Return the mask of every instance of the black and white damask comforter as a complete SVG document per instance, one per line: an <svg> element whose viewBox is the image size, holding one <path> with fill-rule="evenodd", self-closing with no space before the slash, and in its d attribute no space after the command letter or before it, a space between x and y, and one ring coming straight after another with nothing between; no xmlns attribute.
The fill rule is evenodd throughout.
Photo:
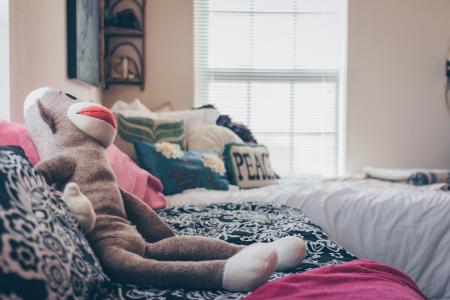
<svg viewBox="0 0 450 300"><path fill-rule="evenodd" d="M0 299L135 299L240 299L247 294L222 291L189 291L181 289L168 289L164 290L134 285L122 285L112 282L104 272L96 256L85 238L75 217L70 212L58 193L46 183L44 178L34 170L19 147L0 147ZM256 242L269 242L288 235L296 235L307 241L307 251L305 261L291 273L301 272L322 266L350 261L356 258L326 236L322 229L305 217L299 210L280 205L250 202L239 204L228 203L222 204L202 204L187 206L177 206L159 211L160 215L181 235L199 235L213 237L239 244L247 245ZM289 273L274 273L272 279L287 275Z"/></svg>
<svg viewBox="0 0 450 300"><path fill-rule="evenodd" d="M199 235L219 238L233 243L247 245L257 242L269 242L290 235L302 237L307 243L307 252L306 257L302 264L290 273L275 272L272 276L272 280L294 273L302 272L325 265L337 264L353 260L355 257L333 241L328 238L321 228L315 225L298 210L280 205L253 202L249 203L235 204L231 203L204 205L178 206L159 211L160 215L181 235ZM179 289L170 289L165 290L139 287L132 285L113 285L110 290L116 299L240 299L249 293L235 293L224 291L190 291Z"/></svg>

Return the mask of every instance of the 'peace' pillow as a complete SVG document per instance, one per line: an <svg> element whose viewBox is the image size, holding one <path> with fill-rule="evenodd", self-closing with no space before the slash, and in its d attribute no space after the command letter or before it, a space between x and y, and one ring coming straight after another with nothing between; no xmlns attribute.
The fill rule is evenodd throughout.
<svg viewBox="0 0 450 300"><path fill-rule="evenodd" d="M225 146L225 148L223 156L229 180L231 184L235 184L242 188L254 188L274 184L276 181L277 177L271 167L268 149L264 146L260 145L255 145L230 143Z"/></svg>

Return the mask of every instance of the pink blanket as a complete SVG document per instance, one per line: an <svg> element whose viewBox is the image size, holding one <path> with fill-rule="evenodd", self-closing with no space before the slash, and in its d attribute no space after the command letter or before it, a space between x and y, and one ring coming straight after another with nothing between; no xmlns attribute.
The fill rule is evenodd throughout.
<svg viewBox="0 0 450 300"><path fill-rule="evenodd" d="M163 186L159 179L136 165L126 154L121 151L115 145L111 145L107 150L108 157L112 168L116 175L119 185L122 189L131 193L154 209L164 208L166 205L166 200L164 195L162 194Z"/></svg>
<svg viewBox="0 0 450 300"><path fill-rule="evenodd" d="M16 123L11 123L0 119L0 146L16 145L21 146L24 150L26 155L30 160L33 165L40 161L39 155L28 133L27 129L25 125Z"/></svg>
<svg viewBox="0 0 450 300"><path fill-rule="evenodd" d="M374 261L364 260L356 260L344 264L322 267L304 273L288 276L269 283L261 287L244 299L247 300L264 300L268 299L277 300L311 299L318 300L344 300L348 299L371 300L422 300L426 298L411 279L406 275L399 271L391 267Z"/></svg>

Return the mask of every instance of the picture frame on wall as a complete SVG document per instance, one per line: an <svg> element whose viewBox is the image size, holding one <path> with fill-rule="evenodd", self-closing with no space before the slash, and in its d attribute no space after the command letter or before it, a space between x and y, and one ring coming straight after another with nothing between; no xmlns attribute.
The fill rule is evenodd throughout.
<svg viewBox="0 0 450 300"><path fill-rule="evenodd" d="M79 80L98 87L100 83L100 73L99 34L100 20L99 11L99 0L67 0L67 28L68 64L68 78Z"/></svg>

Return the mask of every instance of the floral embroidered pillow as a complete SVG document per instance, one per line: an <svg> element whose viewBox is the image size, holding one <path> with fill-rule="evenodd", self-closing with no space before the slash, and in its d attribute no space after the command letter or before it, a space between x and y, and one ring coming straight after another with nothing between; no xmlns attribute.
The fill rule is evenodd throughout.
<svg viewBox="0 0 450 300"><path fill-rule="evenodd" d="M153 144L141 141L134 141L134 145L138 160L140 166L160 179L164 187L162 192L166 195L171 195L180 193L187 189L202 188L216 190L228 190L229 184L225 176L226 172L223 161L215 153L202 152L182 151L179 145L168 143L159 143Z"/></svg>

